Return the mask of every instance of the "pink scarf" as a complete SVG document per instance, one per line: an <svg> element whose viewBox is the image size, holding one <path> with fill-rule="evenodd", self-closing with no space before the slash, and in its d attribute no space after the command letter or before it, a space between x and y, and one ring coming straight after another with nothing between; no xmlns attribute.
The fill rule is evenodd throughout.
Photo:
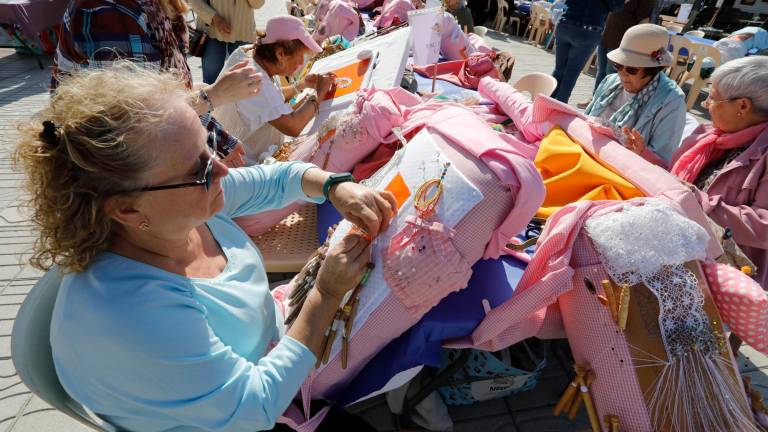
<svg viewBox="0 0 768 432"><path fill-rule="evenodd" d="M677 160L670 171L683 181L694 183L702 169L711 162L717 160L728 150L746 146L750 144L768 127L768 123L761 123L734 133L725 133L716 127L700 138L698 142L685 151Z"/></svg>

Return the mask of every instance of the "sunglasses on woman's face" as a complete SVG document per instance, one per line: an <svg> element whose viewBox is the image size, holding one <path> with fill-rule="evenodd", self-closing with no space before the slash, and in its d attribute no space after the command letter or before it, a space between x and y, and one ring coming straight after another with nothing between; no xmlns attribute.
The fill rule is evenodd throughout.
<svg viewBox="0 0 768 432"><path fill-rule="evenodd" d="M207 142L207 149L209 153L209 157L205 163L201 163L201 168L196 180L190 182L164 185L150 186L138 189L137 192L141 192L161 190L182 188L202 186L208 191L212 182L213 168L213 161L217 159L216 150L216 136L214 132L209 132Z"/></svg>
<svg viewBox="0 0 768 432"><path fill-rule="evenodd" d="M611 62L612 65L614 69L618 72L624 71L625 72L629 75L633 76L638 74L639 73L641 68L635 67L629 67L613 62Z"/></svg>

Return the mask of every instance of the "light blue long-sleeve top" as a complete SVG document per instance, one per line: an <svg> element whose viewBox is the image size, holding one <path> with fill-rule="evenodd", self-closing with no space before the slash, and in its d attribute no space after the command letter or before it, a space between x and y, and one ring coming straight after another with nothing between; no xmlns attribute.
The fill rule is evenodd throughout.
<svg viewBox="0 0 768 432"><path fill-rule="evenodd" d="M252 432L271 428L287 407L314 366L315 356L306 346L284 334L283 319L271 296L261 255L249 238L230 218L281 207L297 200L320 202L306 197L301 187L302 174L313 165L302 163L284 163L274 165L232 169L222 181L225 199L224 209L206 223L228 259L224 271L215 278L189 278L109 252L99 254L85 272L69 274L64 277L52 316L51 343L56 371L66 391L75 399L110 422L128 430L144 432L192 432L205 431ZM278 344L267 353L271 343Z"/></svg>

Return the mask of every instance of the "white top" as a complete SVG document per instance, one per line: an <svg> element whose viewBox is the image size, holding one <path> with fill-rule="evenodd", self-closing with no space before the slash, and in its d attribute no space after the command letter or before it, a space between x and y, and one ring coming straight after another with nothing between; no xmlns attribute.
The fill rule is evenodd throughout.
<svg viewBox="0 0 768 432"><path fill-rule="evenodd" d="M216 108L214 116L229 132L240 139L245 145L247 164L252 165L260 162L259 156L266 151L273 145L279 147L284 141L284 135L268 122L293 112L292 107L286 102L280 86L275 82L275 77L263 80L261 89L258 95L241 101ZM265 77L269 76L264 70L252 57L251 45L246 45L237 49L230 55L222 69L222 74L232 66L244 60L248 60L249 64Z"/></svg>
<svg viewBox="0 0 768 432"><path fill-rule="evenodd" d="M607 121L610 120L611 116L636 95L635 93L631 93L626 90L622 90L622 92L617 95L598 117L599 118Z"/></svg>

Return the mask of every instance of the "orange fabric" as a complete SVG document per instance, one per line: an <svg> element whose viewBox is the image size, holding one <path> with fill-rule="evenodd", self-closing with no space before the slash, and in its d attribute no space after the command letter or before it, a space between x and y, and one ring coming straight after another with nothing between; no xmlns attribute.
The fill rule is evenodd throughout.
<svg viewBox="0 0 768 432"><path fill-rule="evenodd" d="M385 189L386 190L391 192L394 194L397 205L398 210L402 207L403 203L408 199L410 195L410 191L407 185L402 177L400 173L398 173Z"/></svg>
<svg viewBox="0 0 768 432"><path fill-rule="evenodd" d="M323 100L328 100L336 98L356 92L360 89L363 83L363 79L368 69L371 59L369 58L363 60L357 61L351 64L332 71L336 76L335 89L326 95Z"/></svg>
<svg viewBox="0 0 768 432"><path fill-rule="evenodd" d="M548 217L563 206L577 201L588 200L623 200L645 196L633 184L600 163L584 150L582 146L571 139L561 128L556 126L543 138L534 162L544 181L546 192L544 203L537 213L537 217Z"/></svg>

